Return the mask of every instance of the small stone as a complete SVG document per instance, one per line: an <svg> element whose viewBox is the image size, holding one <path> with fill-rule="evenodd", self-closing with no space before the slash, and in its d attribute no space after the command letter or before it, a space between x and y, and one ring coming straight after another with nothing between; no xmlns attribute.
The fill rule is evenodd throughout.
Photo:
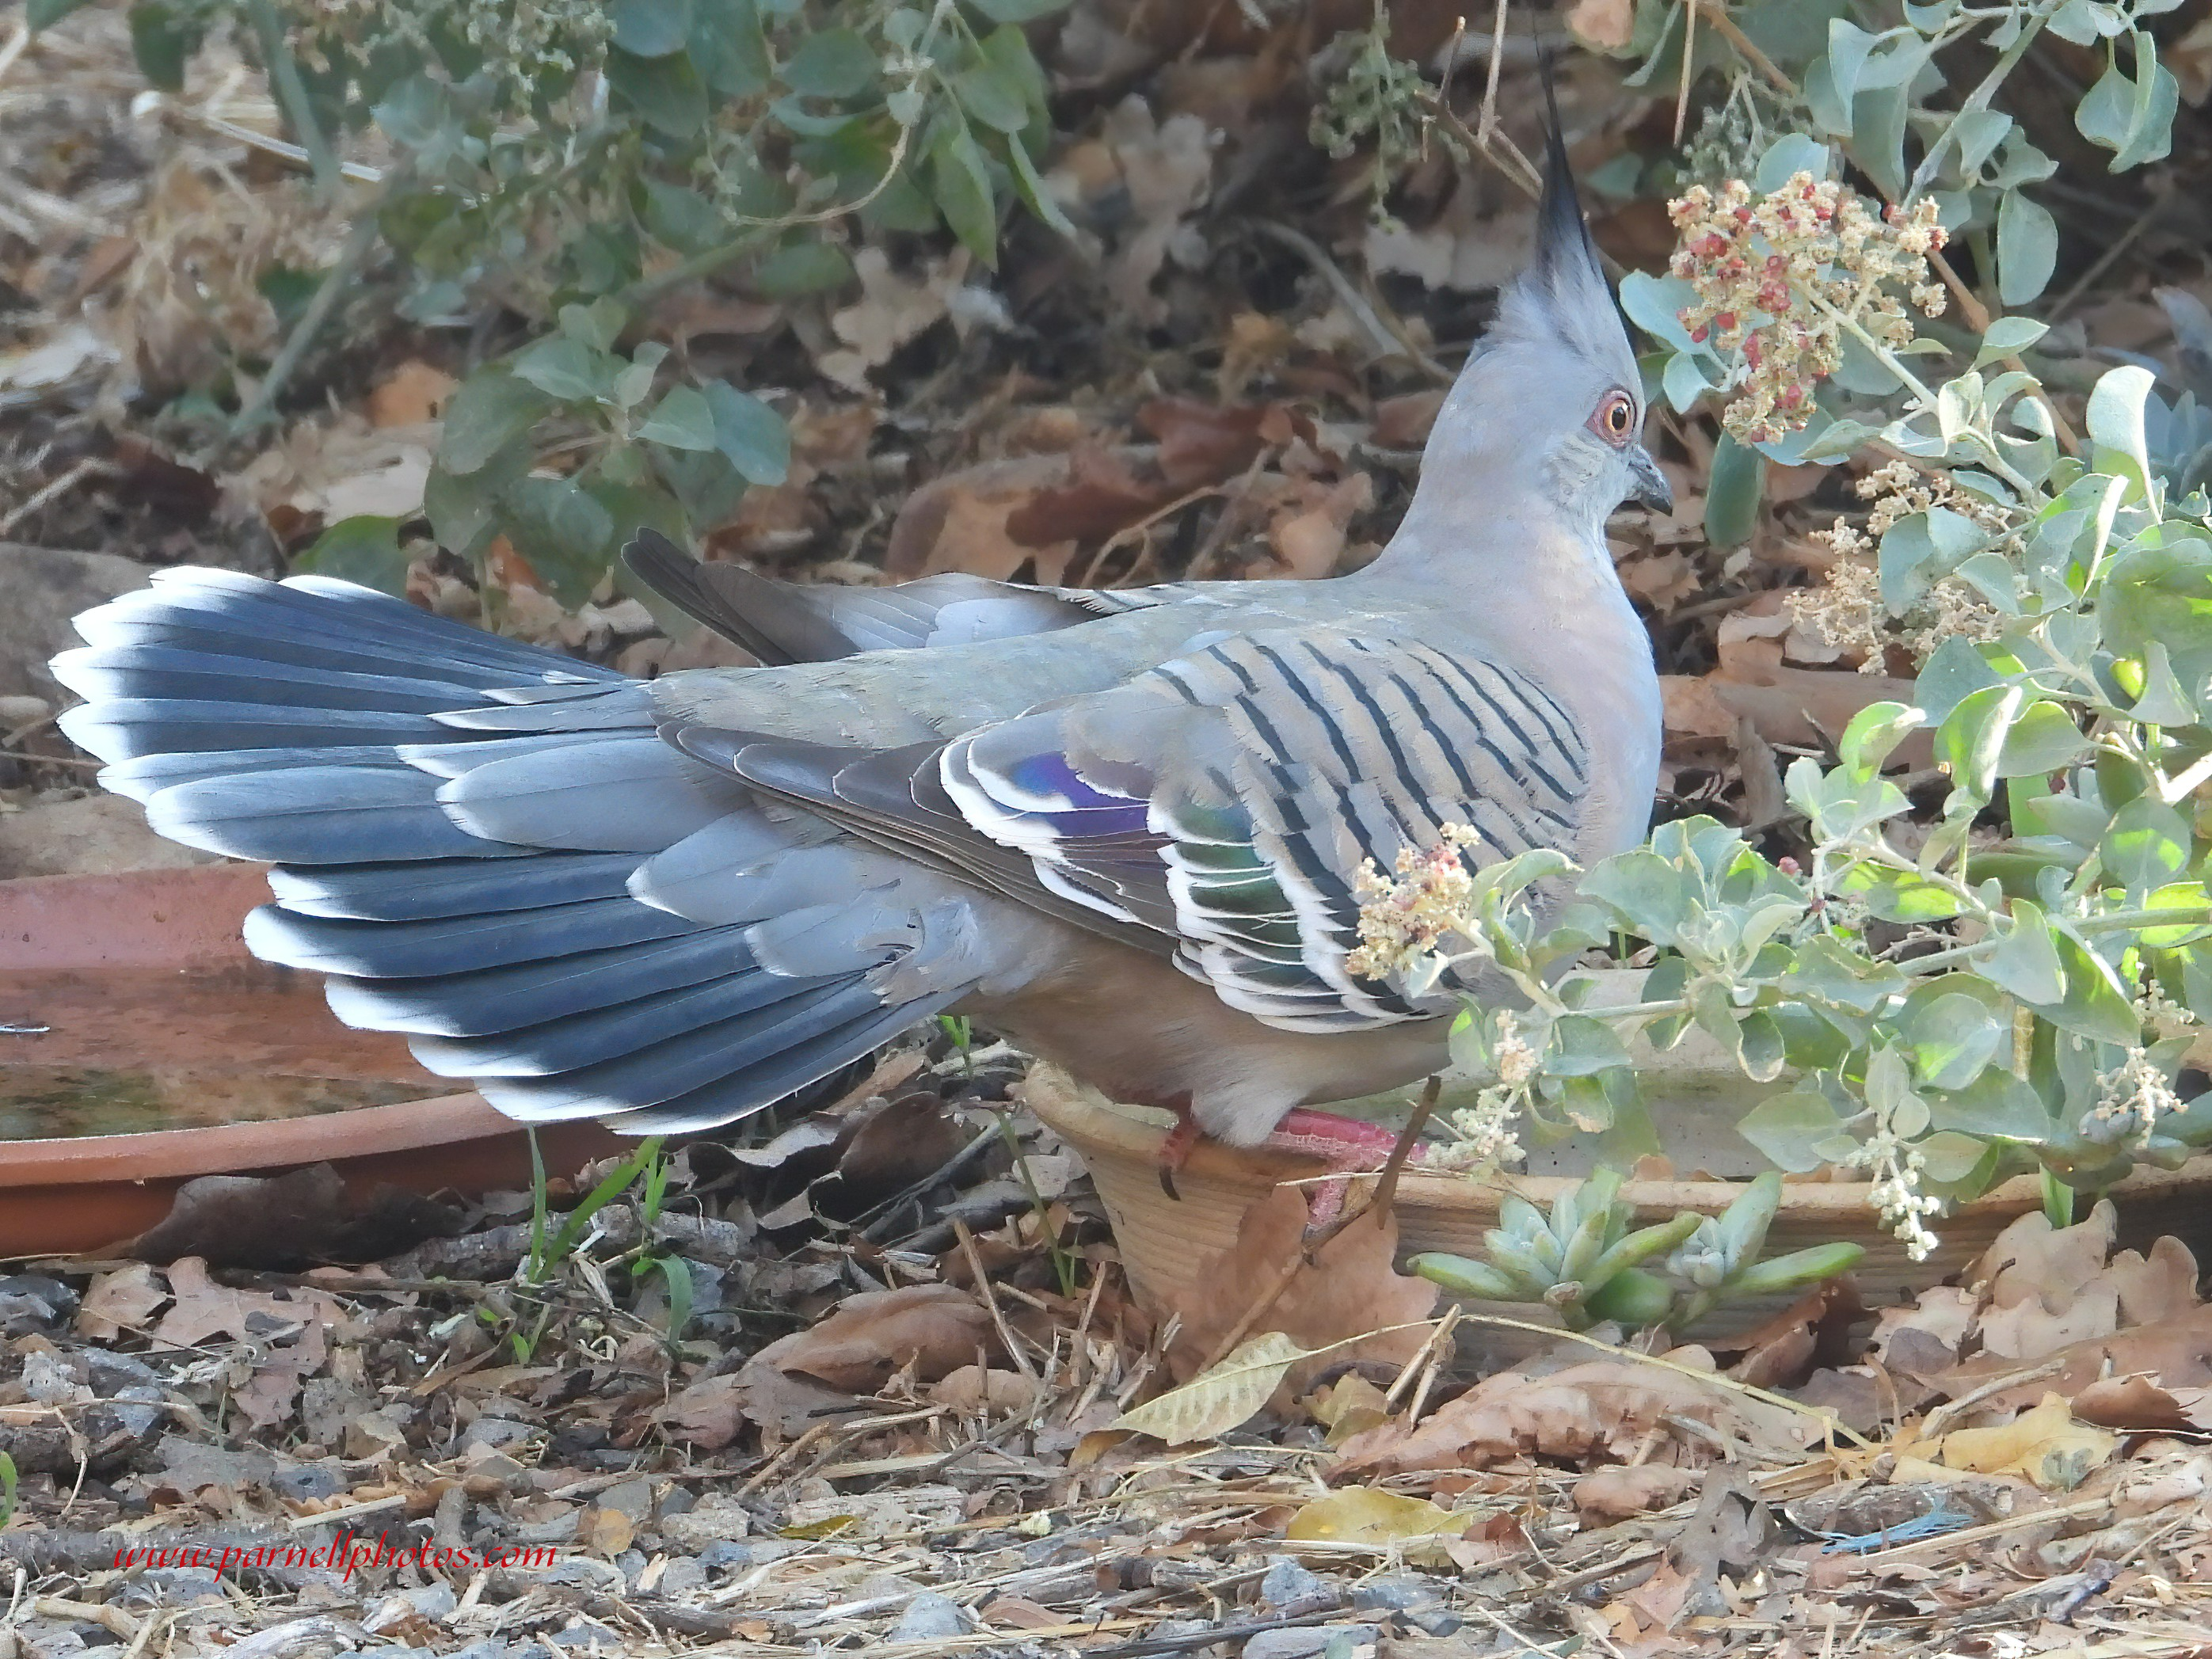
<svg viewBox="0 0 2212 1659"><path fill-rule="evenodd" d="M130 1607L184 1607L210 1601L227 1601L216 1571L207 1568L147 1568L132 1574L114 1592L113 1599Z"/></svg>
<svg viewBox="0 0 2212 1659"><path fill-rule="evenodd" d="M104 1397L161 1400L161 1375L137 1356L100 1347L86 1347L80 1352L88 1382ZM132 1391L149 1389L155 1390L150 1395Z"/></svg>
<svg viewBox="0 0 2212 1659"><path fill-rule="evenodd" d="M635 1593L640 1578L649 1564L651 1559L641 1550L632 1548L622 1553L614 1559L613 1564L622 1573L627 1591Z"/></svg>
<svg viewBox="0 0 2212 1659"><path fill-rule="evenodd" d="M619 1483L603 1491L596 1500L601 1509L620 1511L635 1522L642 1522L653 1510L652 1482L641 1478Z"/></svg>
<svg viewBox="0 0 2212 1659"><path fill-rule="evenodd" d="M657 1514L662 1519L690 1512L698 1504L698 1495L690 1489L680 1485L672 1485L659 1498L657 1507Z"/></svg>
<svg viewBox="0 0 2212 1659"><path fill-rule="evenodd" d="M754 1516L743 1504L724 1494L714 1493L702 1498L690 1510L676 1514L665 1513L659 1528L665 1538L678 1549L700 1552L716 1541L745 1538L754 1528Z"/></svg>
<svg viewBox="0 0 2212 1659"><path fill-rule="evenodd" d="M21 1273L0 1276L0 1331L11 1337L54 1328L73 1316L80 1302L76 1292L58 1280L42 1274Z"/></svg>
<svg viewBox="0 0 2212 1659"><path fill-rule="evenodd" d="M914 1598L888 1638L893 1644L945 1639L968 1634L973 1627L964 1609L948 1597L934 1591L924 1591Z"/></svg>
<svg viewBox="0 0 2212 1659"><path fill-rule="evenodd" d="M486 1415L478 1417L461 1435L459 1449L465 1454L471 1448L479 1446L497 1449L529 1440L539 1432L535 1425L508 1418Z"/></svg>
<svg viewBox="0 0 2212 1659"><path fill-rule="evenodd" d="M11 732L23 726L43 721L51 717L53 707L44 698L25 695L0 696L0 731Z"/></svg>
<svg viewBox="0 0 2212 1659"><path fill-rule="evenodd" d="M1259 1599L1264 1607L1277 1613L1293 1607L1316 1602L1328 1595L1328 1587L1322 1579L1290 1556L1279 1555L1269 1557L1267 1569L1259 1585Z"/></svg>
<svg viewBox="0 0 2212 1659"><path fill-rule="evenodd" d="M755 1563L757 1546L735 1540L723 1539L708 1543L696 1556L696 1561L703 1568L710 1571L736 1571L749 1567Z"/></svg>
<svg viewBox="0 0 2212 1659"><path fill-rule="evenodd" d="M1361 1608L1385 1608L1405 1611L1442 1601L1441 1587L1427 1580L1412 1575L1393 1575L1374 1578L1354 1587L1350 1598L1353 1606Z"/></svg>
<svg viewBox="0 0 2212 1659"><path fill-rule="evenodd" d="M688 1557L676 1557L668 1560L653 1593L667 1601L683 1601L705 1587L708 1576L708 1569L699 1559Z"/></svg>
<svg viewBox="0 0 2212 1659"><path fill-rule="evenodd" d="M1409 1624L1426 1636L1438 1638L1454 1635L1465 1627L1467 1621L1461 1615L1444 1607L1438 1607L1407 1612L1403 1616Z"/></svg>
<svg viewBox="0 0 2212 1659"><path fill-rule="evenodd" d="M583 1556L571 1555L562 1559L547 1571L538 1582L548 1584L563 1584L604 1591L622 1589L624 1586L623 1574L615 1564Z"/></svg>
<svg viewBox="0 0 2212 1659"><path fill-rule="evenodd" d="M1372 1646L1379 1641L1379 1627L1370 1625L1313 1626L1261 1632L1247 1638L1241 1659L1321 1659L1334 1639L1347 1636L1353 1649Z"/></svg>
<svg viewBox="0 0 2212 1659"><path fill-rule="evenodd" d="M269 1486L281 1496L297 1501L331 1497L348 1490L348 1481L334 1463L303 1463L280 1469L270 1478Z"/></svg>
<svg viewBox="0 0 2212 1659"><path fill-rule="evenodd" d="M611 1656L629 1651L630 1642L607 1626L581 1620L578 1624L559 1632L551 1633L545 1638L558 1648L574 1651L589 1652L594 1650Z"/></svg>

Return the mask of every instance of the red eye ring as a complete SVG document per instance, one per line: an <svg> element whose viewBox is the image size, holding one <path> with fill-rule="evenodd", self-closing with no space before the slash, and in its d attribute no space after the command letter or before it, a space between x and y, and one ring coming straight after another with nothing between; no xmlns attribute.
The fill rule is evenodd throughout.
<svg viewBox="0 0 2212 1659"><path fill-rule="evenodd" d="M1625 447L1632 434L1634 425L1634 403L1627 392L1617 388L1607 393L1592 416L1589 425L1592 431L1615 447Z"/></svg>

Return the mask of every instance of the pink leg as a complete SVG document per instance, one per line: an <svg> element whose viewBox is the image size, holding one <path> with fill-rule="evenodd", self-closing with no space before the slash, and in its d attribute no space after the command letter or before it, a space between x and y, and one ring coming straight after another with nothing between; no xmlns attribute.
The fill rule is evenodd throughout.
<svg viewBox="0 0 2212 1659"><path fill-rule="evenodd" d="M1349 1175L1375 1171L1384 1166L1399 1138L1396 1131L1359 1120L1306 1109L1295 1109L1286 1114L1263 1145L1321 1159L1333 1172L1330 1179L1308 1190L1309 1230L1328 1225L1340 1214L1347 1194ZM1419 1158L1420 1150L1416 1146L1411 1157Z"/></svg>
<svg viewBox="0 0 2212 1659"><path fill-rule="evenodd" d="M1170 1107L1176 1114L1176 1123L1158 1150L1158 1177L1163 1190L1171 1200L1180 1200L1175 1178L1192 1153L1202 1133L1186 1103Z"/></svg>

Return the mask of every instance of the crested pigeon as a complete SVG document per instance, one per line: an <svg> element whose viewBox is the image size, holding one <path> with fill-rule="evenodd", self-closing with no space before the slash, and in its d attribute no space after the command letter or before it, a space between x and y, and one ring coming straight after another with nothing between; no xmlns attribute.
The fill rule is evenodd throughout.
<svg viewBox="0 0 2212 1659"><path fill-rule="evenodd" d="M1534 256L1441 407L1402 527L1368 567L1329 581L1200 581L1111 592L1029 588L951 574L878 590L794 586L689 558L647 532L629 550L633 568L681 608L750 648L762 666L672 672L648 683L476 630L340 581L179 568L83 617L54 674L85 700L61 724L167 836L272 866L273 902L249 917L246 942L264 959L326 975L329 1003L347 1024L408 1034L419 1060L526 1122L592 1117L635 1133L727 1125L845 1066L933 1013L962 1011L1118 1098L1175 1109L1177 1150L1200 1133L1243 1146L1273 1139L1367 1168L1390 1136L1307 1107L1398 1087L1441 1066L1455 996L1354 975L1358 872L1468 825L1482 861L1547 845L1592 862L1644 834L1659 763L1662 709L1650 641L1615 575L1602 526L1626 498L1668 507L1668 483L1639 441L1645 408L1630 341L1583 221L1554 130Z"/></svg>

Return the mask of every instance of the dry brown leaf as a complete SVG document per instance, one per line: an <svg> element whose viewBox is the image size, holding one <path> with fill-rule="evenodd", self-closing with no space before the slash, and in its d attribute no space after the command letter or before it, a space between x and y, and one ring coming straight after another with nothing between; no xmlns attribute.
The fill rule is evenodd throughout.
<svg viewBox="0 0 2212 1659"><path fill-rule="evenodd" d="M410 360L372 389L368 402L371 425L379 428L422 424L438 419L457 382L444 372L419 360Z"/></svg>
<svg viewBox="0 0 2212 1659"><path fill-rule="evenodd" d="M2057 1362L2057 1370L1988 1397L1980 1408L1992 1412L2017 1410L2032 1404L2048 1390L2069 1398L2104 1378L2144 1375L2166 1389L2212 1386L2212 1304L2202 1304L2183 1315L2072 1345L2043 1358ZM1996 1379L2022 1369L2022 1360L1998 1356L1979 1356L1932 1379L1955 1398Z"/></svg>
<svg viewBox="0 0 2212 1659"><path fill-rule="evenodd" d="M1006 526L1010 515L1030 506L1047 489L1068 484L1071 459L1063 454L1040 454L987 463L945 476L914 492L903 504L889 534L884 574L893 581L954 570L1004 580L1030 557L1063 564L1074 546L1073 532L1044 526L1045 541L1039 546L1018 539Z"/></svg>
<svg viewBox="0 0 2212 1659"><path fill-rule="evenodd" d="M157 1340L185 1348L222 1334L259 1348L251 1378L233 1396L252 1425L264 1428L282 1420L290 1413L303 1379L320 1370L329 1355L328 1333L344 1318L344 1310L332 1297L301 1286L283 1294L244 1291L215 1284L200 1257L185 1256L169 1264L166 1272L175 1302L153 1331ZM294 1328L280 1342L276 1336L287 1326Z"/></svg>
<svg viewBox="0 0 2212 1659"><path fill-rule="evenodd" d="M1002 1352L989 1313L972 1295L948 1284L927 1284L850 1296L812 1326L769 1344L755 1356L755 1361L856 1393L871 1391L910 1364L921 1381L933 1381L974 1360L979 1350L993 1355Z"/></svg>
<svg viewBox="0 0 2212 1659"><path fill-rule="evenodd" d="M1388 1422L1389 1415L1384 1390L1355 1371L1340 1377L1334 1384L1320 1390L1304 1402L1310 1415L1328 1431L1326 1443L1333 1449L1340 1446L1352 1437Z"/></svg>
<svg viewBox="0 0 2212 1659"><path fill-rule="evenodd" d="M1702 1473L1670 1465L1645 1464L1632 1467L1607 1465L1577 1480L1571 1492L1576 1510L1587 1527L1602 1526L1674 1505L1699 1490L1703 1481Z"/></svg>
<svg viewBox="0 0 2212 1659"><path fill-rule="evenodd" d="M1025 1410L1035 1402L1041 1385L1034 1379L1010 1370L981 1368L971 1363L955 1370L928 1387L926 1397L964 1415L1007 1413Z"/></svg>
<svg viewBox="0 0 2212 1659"><path fill-rule="evenodd" d="M1291 1542L1323 1542L1387 1546L1418 1539L1456 1536L1466 1531L1469 1520L1424 1499L1370 1487L1352 1487L1334 1492L1304 1504L1290 1521L1284 1535Z"/></svg>
<svg viewBox="0 0 2212 1659"><path fill-rule="evenodd" d="M1200 246L1182 221L1202 202L1211 185L1213 143L1207 123L1194 114L1178 114L1159 124L1142 96L1132 93L1107 115L1103 137L1127 191L1131 225L1107 263L1105 282L1110 301L1126 314L1148 325L1164 319L1166 307L1152 292L1152 285L1172 251L1187 251L1194 260Z"/></svg>
<svg viewBox="0 0 2212 1659"><path fill-rule="evenodd" d="M1634 33L1634 0L1577 0L1565 18L1568 29L1583 44L1600 52L1613 52L1626 47Z"/></svg>
<svg viewBox="0 0 2212 1659"><path fill-rule="evenodd" d="M1304 1348L1317 1350L1362 1334L1427 1320L1440 1294L1436 1285L1395 1271L1397 1228L1395 1218L1370 1216L1353 1223L1319 1251L1318 1264L1299 1271L1262 1323L1262 1329L1283 1333ZM1207 1257L1169 1311L1182 1314L1182 1328L1166 1358L1175 1376L1188 1379L1279 1277L1281 1267L1303 1249L1309 1209L1299 1188L1279 1186L1245 1211L1234 1246ZM1294 1397L1321 1364L1365 1360L1397 1367L1409 1361L1425 1339L1424 1328L1396 1330L1292 1367L1286 1385Z"/></svg>
<svg viewBox="0 0 2212 1659"><path fill-rule="evenodd" d="M1518 1370L1496 1373L1442 1407L1417 1425L1389 1425L1349 1441L1328 1475L1332 1480L1465 1467L1480 1468L1531 1455L1574 1464L1627 1461L1647 1446L1686 1467L1703 1467L1717 1455L1712 1441L1677 1426L1685 1419L1757 1446L1797 1449L1805 1440L1808 1419L1730 1390L1723 1383L1626 1359L1595 1359L1539 1376ZM1693 1363L1704 1351L1684 1347L1668 1356L1677 1364Z"/></svg>
<svg viewBox="0 0 2212 1659"><path fill-rule="evenodd" d="M2133 1376L2100 1379L2073 1395L2070 1403L2074 1416L2082 1422L2106 1428L2142 1432L2200 1433L2212 1429L2212 1389L2203 1387L2163 1388L2147 1376Z"/></svg>
<svg viewBox="0 0 2212 1659"><path fill-rule="evenodd" d="M872 246L861 248L853 258L863 298L832 314L830 328L844 346L820 354L816 365L830 380L855 391L866 391L868 372L886 364L897 349L947 315L951 296L965 277L969 258L965 248L957 248L942 259L929 260L919 279L907 277L892 270L887 254Z"/></svg>
<svg viewBox="0 0 2212 1659"><path fill-rule="evenodd" d="M1985 1474L2019 1473L2045 1490L2070 1490L2111 1456L2119 1443L2112 1433L2076 1423L2067 1400L2057 1393L2046 1393L2039 1405L2010 1422L1987 1428L1956 1430L1942 1439L1939 1455L1943 1467Z"/></svg>
<svg viewBox="0 0 2212 1659"><path fill-rule="evenodd" d="M1312 1356L1310 1352L1279 1332L1268 1331L1246 1340L1218 1363L1182 1385L1122 1414L1108 1427L1146 1435L1175 1447L1215 1439L1243 1424L1258 1413L1297 1363Z"/></svg>
<svg viewBox="0 0 2212 1659"><path fill-rule="evenodd" d="M1290 576L1314 580L1332 574L1343 551L1349 522L1354 514L1373 504L1373 489L1369 475L1362 471L1353 473L1330 488L1306 479L1289 479L1285 498L1277 506L1268 532L1269 545Z"/></svg>
<svg viewBox="0 0 2212 1659"><path fill-rule="evenodd" d="M1050 545L1067 538L1084 543L1102 540L1137 522L1182 492L1157 474L1155 452L1148 448L1114 447L1084 441L1065 457L1063 482L1039 489L1008 513L1006 529L1017 541L1030 546Z"/></svg>
<svg viewBox="0 0 2212 1659"><path fill-rule="evenodd" d="M169 1301L171 1295L150 1266L140 1263L97 1274L88 1286L76 1316L75 1327L78 1334L95 1342L112 1342L123 1331L143 1332L152 1315Z"/></svg>

